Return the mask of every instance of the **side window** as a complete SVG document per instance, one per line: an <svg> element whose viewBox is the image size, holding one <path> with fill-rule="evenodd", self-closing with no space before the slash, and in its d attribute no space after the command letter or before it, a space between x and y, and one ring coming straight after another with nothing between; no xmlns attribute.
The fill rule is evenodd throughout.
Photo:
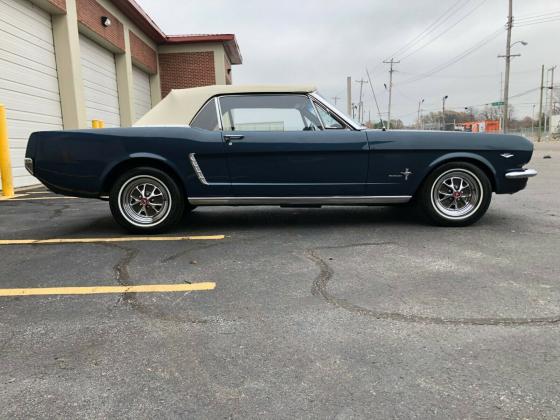
<svg viewBox="0 0 560 420"><path fill-rule="evenodd" d="M214 99L209 100L190 123L191 127L199 128L207 130L214 131L219 130L219 125L215 103Z"/></svg>
<svg viewBox="0 0 560 420"><path fill-rule="evenodd" d="M224 127L224 131L309 131L322 129L321 123L309 98L304 95L233 95L220 97L220 105Z"/></svg>
<svg viewBox="0 0 560 420"><path fill-rule="evenodd" d="M319 116L325 129L344 129L346 128L343 123L342 123L330 112L317 103L315 103Z"/></svg>

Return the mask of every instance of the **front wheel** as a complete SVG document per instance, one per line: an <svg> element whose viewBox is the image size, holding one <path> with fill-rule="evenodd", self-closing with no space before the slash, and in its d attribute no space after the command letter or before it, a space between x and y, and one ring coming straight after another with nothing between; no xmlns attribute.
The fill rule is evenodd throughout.
<svg viewBox="0 0 560 420"><path fill-rule="evenodd" d="M149 167L138 167L130 170L120 176L113 186L110 192L110 206L113 216L118 223L126 229L134 233L157 233L169 229L181 220L185 207L185 202L182 191L175 180L166 173L158 169Z"/></svg>
<svg viewBox="0 0 560 420"><path fill-rule="evenodd" d="M471 225L480 219L486 212L490 204L492 192L492 186L486 174L479 168L472 164L464 162L453 162L442 165L430 174L421 187L419 203L427 217L434 223L441 226L457 227Z"/></svg>

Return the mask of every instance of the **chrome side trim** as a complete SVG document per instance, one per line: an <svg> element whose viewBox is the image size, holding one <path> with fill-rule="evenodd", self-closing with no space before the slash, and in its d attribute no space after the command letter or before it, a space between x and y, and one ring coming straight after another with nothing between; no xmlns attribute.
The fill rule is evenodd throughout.
<svg viewBox="0 0 560 420"><path fill-rule="evenodd" d="M523 170L508 172L504 176L508 179L520 179L532 177L536 176L538 173L536 170L532 169L523 169Z"/></svg>
<svg viewBox="0 0 560 420"><path fill-rule="evenodd" d="M205 178L205 177L202 171L197 162L195 155L195 153L189 153L189 159L193 168L198 179L202 184L207 186L210 185Z"/></svg>
<svg viewBox="0 0 560 420"><path fill-rule="evenodd" d="M196 205L344 205L367 204L397 204L409 202L412 196L324 196L320 197L188 197L189 204Z"/></svg>

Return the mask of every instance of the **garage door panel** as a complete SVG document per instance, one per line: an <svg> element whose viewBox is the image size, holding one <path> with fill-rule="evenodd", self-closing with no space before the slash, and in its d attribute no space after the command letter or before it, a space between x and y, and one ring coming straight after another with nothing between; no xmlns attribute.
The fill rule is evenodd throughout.
<svg viewBox="0 0 560 420"><path fill-rule="evenodd" d="M35 24L42 25L49 30L50 27L51 18L49 13L39 8L35 5L29 2L16 1L12 0L0 0L0 9L9 7L13 13L9 13L10 17L18 18L23 20L28 24L27 26ZM4 16L8 15L7 9L2 9L6 12Z"/></svg>
<svg viewBox="0 0 560 420"><path fill-rule="evenodd" d="M2 29L0 32L0 49L3 55L9 56L11 62L20 62L29 67L44 67L56 70L56 62L54 54L54 46L51 45L49 48L42 48L30 43L26 43L6 32Z"/></svg>
<svg viewBox="0 0 560 420"><path fill-rule="evenodd" d="M61 129L62 125L62 116L58 115L56 116L52 116L39 114L35 114L24 111L18 111L7 108L8 119L13 122L17 124L18 121L27 122L34 122L44 126L46 130L53 130L57 127L56 129ZM11 127L11 122L8 126Z"/></svg>
<svg viewBox="0 0 560 420"><path fill-rule="evenodd" d="M58 79L40 72L36 72L30 69L15 66L11 63L2 62L2 78L0 82L0 89L11 90L11 91L28 93L41 98L59 100Z"/></svg>
<svg viewBox="0 0 560 420"><path fill-rule="evenodd" d="M53 130L58 130L60 126L60 122L57 124L49 124L39 123L35 121L14 120L12 119L10 123L9 130L10 146L15 148L22 147L26 147L28 139L31 133L38 131Z"/></svg>
<svg viewBox="0 0 560 420"><path fill-rule="evenodd" d="M93 119L99 119L104 121L106 127L120 127L120 114L115 59L114 54L101 46L80 34L81 65L85 100L86 114L89 125Z"/></svg>
<svg viewBox="0 0 560 420"><path fill-rule="evenodd" d="M62 117L51 20L51 16L35 6L27 0L0 0L0 101L6 106L14 182L16 187L34 184L39 182L29 175L24 168L23 161L29 135L35 131L62 129Z"/></svg>
<svg viewBox="0 0 560 420"><path fill-rule="evenodd" d="M149 74L135 66L133 66L133 89L135 113L136 120L140 119L144 115L151 109L152 105L150 83L150 78Z"/></svg>
<svg viewBox="0 0 560 420"><path fill-rule="evenodd" d="M17 111L26 113L31 115L36 114L54 117L60 116L60 102L58 101L45 99L19 92L13 92L4 90L0 90L0 95L3 97L9 97L9 101L6 101L6 108L8 113L11 111Z"/></svg>
<svg viewBox="0 0 560 420"><path fill-rule="evenodd" d="M94 67L99 67L100 71L108 71L112 74L114 72L109 69L114 65L114 55L109 51L98 44L81 35L80 38L80 47L82 55L82 62L87 63Z"/></svg>
<svg viewBox="0 0 560 420"><path fill-rule="evenodd" d="M17 40L24 45L30 44L34 46L39 47L46 50L50 50L54 44L51 42L52 38L52 31L44 31L43 33L40 25L35 25L32 32L25 31L29 25L12 21L8 21L7 19L0 17L0 23L2 26L4 32L11 37ZM51 36L49 39L49 33Z"/></svg>
<svg viewBox="0 0 560 420"><path fill-rule="evenodd" d="M112 80L108 78L106 79L102 79L97 75L93 72L87 71L83 71L82 75L84 79L84 86L87 88L92 90L92 92L97 92L104 95L118 95L118 90L116 85L112 86ZM106 84L101 83L104 80ZM96 78L93 81L92 78Z"/></svg>

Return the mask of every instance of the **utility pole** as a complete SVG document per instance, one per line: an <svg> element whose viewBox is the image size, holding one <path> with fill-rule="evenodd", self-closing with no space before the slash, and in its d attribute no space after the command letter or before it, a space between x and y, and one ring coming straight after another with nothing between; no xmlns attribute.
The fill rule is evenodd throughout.
<svg viewBox="0 0 560 420"><path fill-rule="evenodd" d="M418 103L418 109L417 124L417 128L420 129L421 125L421 106L424 101L424 99L420 99Z"/></svg>
<svg viewBox="0 0 560 420"><path fill-rule="evenodd" d="M539 143L541 139L542 127L542 111L543 101L544 79L544 63L541 68L541 73L540 94L539 108L538 119L538 132L537 141L539 141Z"/></svg>
<svg viewBox="0 0 560 420"><path fill-rule="evenodd" d="M333 99L335 107L337 104L338 99L342 99L340 97L336 96L335 96L330 99Z"/></svg>
<svg viewBox="0 0 560 420"><path fill-rule="evenodd" d="M548 128L550 133L552 133L552 117L553 113L554 95L554 71L556 67L557 66L553 66L550 70L551 71L550 88L550 98L549 117L549 121Z"/></svg>
<svg viewBox="0 0 560 420"><path fill-rule="evenodd" d="M391 129L391 116L392 94L392 75L394 71L393 68L394 64L397 64L401 62L399 61L395 61L392 57L390 61L383 61L383 63L388 64L390 64L389 75L389 91L388 112L388 118L387 129Z"/></svg>
<svg viewBox="0 0 560 420"><path fill-rule="evenodd" d="M505 74L504 97L503 101L504 103L504 117L503 132L506 133L508 126L508 107L509 85L510 72L511 50L511 34L513 23L512 8L513 8L512 4L513 0L508 0L508 11L507 31L506 52L505 59L506 63L505 68Z"/></svg>
<svg viewBox="0 0 560 420"><path fill-rule="evenodd" d="M534 140L534 126L535 112L535 108L536 104L532 104L532 112L531 129L531 136Z"/></svg>
<svg viewBox="0 0 560 420"><path fill-rule="evenodd" d="M350 76L348 76L347 79L347 115L350 116L352 115L352 87L351 83L352 81Z"/></svg>
<svg viewBox="0 0 560 420"><path fill-rule="evenodd" d="M362 99L363 89L363 85L368 83L368 81L363 79L360 80L355 82L360 84L360 90L358 108L358 116L359 120L358 122L362 123L363 121L363 104Z"/></svg>

